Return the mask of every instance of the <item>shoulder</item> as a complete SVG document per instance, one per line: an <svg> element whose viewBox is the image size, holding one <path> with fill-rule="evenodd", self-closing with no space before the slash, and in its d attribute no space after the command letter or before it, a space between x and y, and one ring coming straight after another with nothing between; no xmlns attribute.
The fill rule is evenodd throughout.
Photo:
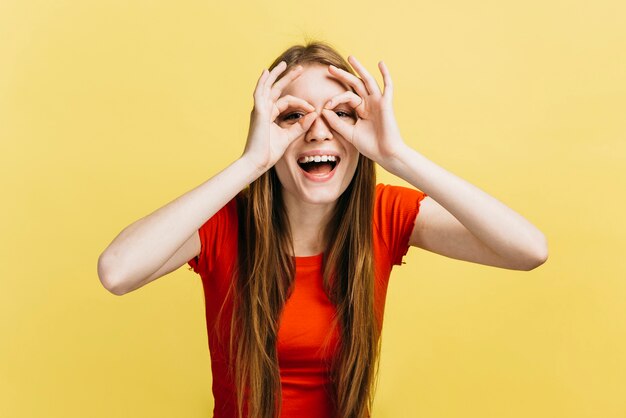
<svg viewBox="0 0 626 418"><path fill-rule="evenodd" d="M238 208L243 195L240 193L228 202L213 215L205 221L198 230L198 236L200 243L200 253L193 259L188 261L189 265L198 273L203 274L213 270L218 260L222 257L224 252L232 252L236 247L236 242L239 226Z"/></svg>
<svg viewBox="0 0 626 418"><path fill-rule="evenodd" d="M428 195L419 189L381 183L376 184L375 199L375 208L381 211L397 211L407 207L416 209L416 205Z"/></svg>
<svg viewBox="0 0 626 418"><path fill-rule="evenodd" d="M394 264L400 265L402 260L402 256L406 254L409 246L408 242L416 220L419 210L420 203L427 195L419 189L380 183L376 185L373 223L378 235L390 253L390 258Z"/></svg>

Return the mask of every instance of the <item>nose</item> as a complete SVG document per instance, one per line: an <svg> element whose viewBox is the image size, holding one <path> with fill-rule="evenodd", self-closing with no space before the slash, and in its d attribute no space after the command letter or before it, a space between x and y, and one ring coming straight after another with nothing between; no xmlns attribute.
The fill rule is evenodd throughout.
<svg viewBox="0 0 626 418"><path fill-rule="evenodd" d="M330 127L327 122L324 118L320 113L320 112L310 127L305 137L305 141L309 142L312 141L320 141L333 139L333 135Z"/></svg>

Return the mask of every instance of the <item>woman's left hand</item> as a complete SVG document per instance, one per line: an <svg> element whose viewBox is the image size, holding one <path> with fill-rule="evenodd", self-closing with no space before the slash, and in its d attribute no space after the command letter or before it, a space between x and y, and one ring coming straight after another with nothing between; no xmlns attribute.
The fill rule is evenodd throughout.
<svg viewBox="0 0 626 418"><path fill-rule="evenodd" d="M332 76L354 88L357 94L352 91L347 91L332 98L324 107L322 113L332 129L336 131L348 141L362 154L386 168L402 151L405 146L400 134L395 118L392 106L392 97L393 89L391 77L388 70L383 61L378 62L378 66L382 74L384 83L384 92L381 91L376 81L370 74L353 56L349 56L348 61L361 77L357 77L350 73L331 65L328 70ZM345 122L333 110L339 103L345 103L354 108L358 116L356 123L352 124Z"/></svg>

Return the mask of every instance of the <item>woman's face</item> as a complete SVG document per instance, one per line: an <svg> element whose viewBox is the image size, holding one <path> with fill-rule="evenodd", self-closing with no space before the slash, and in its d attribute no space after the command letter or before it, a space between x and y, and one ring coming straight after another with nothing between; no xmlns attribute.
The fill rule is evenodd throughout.
<svg viewBox="0 0 626 418"><path fill-rule="evenodd" d="M354 146L332 129L322 114L322 108L331 98L350 89L328 73L327 65L317 64L306 64L300 76L284 88L282 96L291 95L302 99L310 103L318 114L317 118L305 134L290 144L282 157L274 166L278 177L283 187L283 195L285 199L313 204L325 204L335 202L348 186L354 175L360 155ZM299 107L289 107L275 119L279 126L287 128L307 112ZM345 123L356 124L356 112L345 102L332 109Z"/></svg>

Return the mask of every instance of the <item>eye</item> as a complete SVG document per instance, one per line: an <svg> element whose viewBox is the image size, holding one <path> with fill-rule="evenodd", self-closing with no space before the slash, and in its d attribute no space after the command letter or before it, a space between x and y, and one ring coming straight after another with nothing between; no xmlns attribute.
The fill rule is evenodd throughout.
<svg viewBox="0 0 626 418"><path fill-rule="evenodd" d="M347 117L356 119L356 116L354 112L348 112L341 110L337 110L335 113L340 117Z"/></svg>
<svg viewBox="0 0 626 418"><path fill-rule="evenodd" d="M300 118L296 117L297 116L304 116L303 113L299 112L295 112L291 113L281 117L281 120L283 121L292 120L296 120Z"/></svg>

